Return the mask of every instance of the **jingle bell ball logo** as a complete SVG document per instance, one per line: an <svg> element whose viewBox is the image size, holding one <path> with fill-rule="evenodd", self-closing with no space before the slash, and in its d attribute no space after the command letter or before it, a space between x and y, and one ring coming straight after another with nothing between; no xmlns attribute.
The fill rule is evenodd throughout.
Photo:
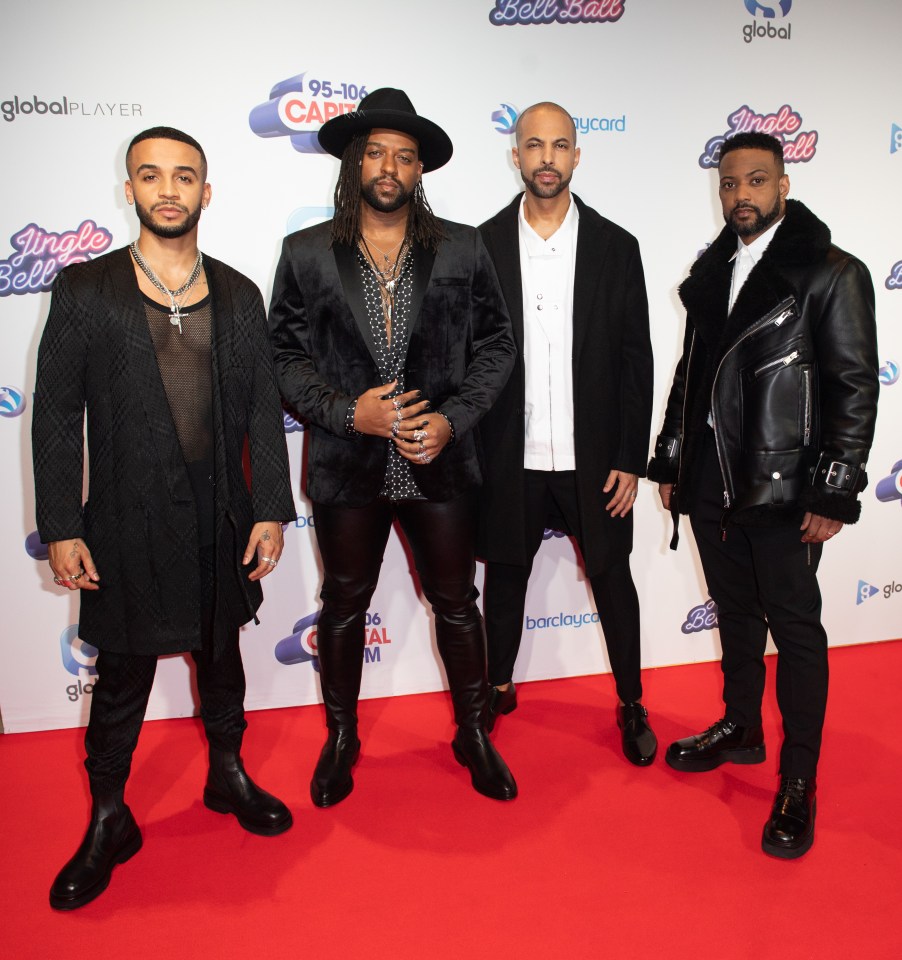
<svg viewBox="0 0 902 960"><path fill-rule="evenodd" d="M0 262L0 297L38 293L49 290L59 270L70 264L84 262L108 249L113 241L111 232L99 226L92 220L85 220L75 229L58 233L46 230L34 223L30 223L12 236L9 241L15 253Z"/></svg>
<svg viewBox="0 0 902 960"><path fill-rule="evenodd" d="M251 130L261 138L288 137L294 149L302 153L325 154L317 139L317 133L322 124L338 115L354 112L360 99L368 94L363 84L346 80L337 81L317 78L307 71L276 83L269 92L269 99L251 110L248 119Z"/></svg>
<svg viewBox="0 0 902 960"><path fill-rule="evenodd" d="M681 632L687 635L717 628L718 624L716 603L709 599L706 603L695 606L690 610L681 626Z"/></svg>
<svg viewBox="0 0 902 960"><path fill-rule="evenodd" d="M747 44L756 39L770 39L791 40L792 24L787 22L779 23L788 16L792 5L792 0L777 0L777 2L760 2L760 0L744 0L745 8L756 21L744 25L742 30L743 38Z"/></svg>
<svg viewBox="0 0 902 960"><path fill-rule="evenodd" d="M286 666L302 663L311 663L313 669L319 672L317 637L317 627L320 610L297 621L293 627L292 634L277 643L274 652L276 660ZM382 662L382 652L385 646L392 642L378 612L367 612L365 622L365 635L364 664Z"/></svg>
<svg viewBox="0 0 902 960"><path fill-rule="evenodd" d="M879 501L888 503L897 502L902 506L902 460L898 460L893 465L888 476L878 481L876 486L875 493L876 497Z"/></svg>
<svg viewBox="0 0 902 960"><path fill-rule="evenodd" d="M20 416L24 411L26 407L26 402L25 395L22 390L16 387L15 386L0 386L0 417L7 418L15 418Z"/></svg>
<svg viewBox="0 0 902 960"><path fill-rule="evenodd" d="M297 419L290 413L286 410L283 409L283 421L284 431L286 434L290 434L298 432L303 432L305 429L305 424Z"/></svg>
<svg viewBox="0 0 902 960"><path fill-rule="evenodd" d="M759 113L749 106L744 104L727 117L728 129L724 133L710 138L698 160L701 169L714 169L719 165L721 148L726 140L740 133L759 132L772 135L782 143L785 163L809 162L815 156L818 134L817 130L803 131L803 117L788 104L784 104L775 113Z"/></svg>
<svg viewBox="0 0 902 960"><path fill-rule="evenodd" d="M889 290L897 290L902 289L902 259L893 265L889 275L885 281L885 287Z"/></svg>
<svg viewBox="0 0 902 960"><path fill-rule="evenodd" d="M621 18L624 12L626 0L497 0L489 13L489 22L496 26L543 25L552 23L571 24L607 23L615 22Z"/></svg>
<svg viewBox="0 0 902 960"><path fill-rule="evenodd" d="M879 367L878 376L879 381L882 386L890 386L894 385L899 381L900 375L900 364L891 360L887 360Z"/></svg>

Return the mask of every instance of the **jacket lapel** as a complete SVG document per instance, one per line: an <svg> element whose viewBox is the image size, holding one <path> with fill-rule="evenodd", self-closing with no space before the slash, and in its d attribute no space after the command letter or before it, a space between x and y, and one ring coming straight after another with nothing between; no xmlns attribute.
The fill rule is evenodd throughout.
<svg viewBox="0 0 902 960"><path fill-rule="evenodd" d="M355 247L333 242L332 249L346 301L351 310L357 327L373 360L377 362L377 352L365 306L363 286L358 266Z"/></svg>
<svg viewBox="0 0 902 960"><path fill-rule="evenodd" d="M432 251L418 243L413 246L413 282L411 308L411 320L408 332L408 342L419 322L421 307L426 290L430 281L436 255Z"/></svg>
<svg viewBox="0 0 902 960"><path fill-rule="evenodd" d="M573 371L576 378L577 368L576 360L581 354L582 346L593 317L598 313L594 306L597 290L604 271L604 264L610 241L608 233L594 214L579 198L572 195L579 211L573 303Z"/></svg>
<svg viewBox="0 0 902 960"><path fill-rule="evenodd" d="M523 291L520 264L520 255L518 217L522 194L519 194L514 200L494 221L489 229L492 259L501 285L504 298L510 317L518 354L522 359L524 340Z"/></svg>

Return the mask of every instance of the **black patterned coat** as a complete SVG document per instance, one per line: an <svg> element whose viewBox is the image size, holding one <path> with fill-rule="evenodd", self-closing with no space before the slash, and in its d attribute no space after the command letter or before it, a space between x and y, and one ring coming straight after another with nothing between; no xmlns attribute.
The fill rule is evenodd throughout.
<svg viewBox="0 0 902 960"><path fill-rule="evenodd" d="M196 508L187 471L168 404L129 251L125 247L97 259L65 268L55 280L50 311L39 349L32 434L38 530L44 543L82 537L91 552L101 579L99 591L81 591L80 638L102 650L153 656L200 647L200 578ZM263 598L260 584L249 580L240 562L254 522L286 521L294 517L283 425L259 291L251 281L219 260L203 258L212 299L216 562L216 637L252 619ZM89 467L87 502L82 503L85 413ZM242 461L247 438L253 487L249 491Z"/></svg>

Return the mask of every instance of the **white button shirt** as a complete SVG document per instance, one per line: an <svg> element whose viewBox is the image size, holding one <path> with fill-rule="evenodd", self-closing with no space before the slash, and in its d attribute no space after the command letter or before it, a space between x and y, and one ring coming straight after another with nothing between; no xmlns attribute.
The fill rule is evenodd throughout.
<svg viewBox="0 0 902 960"><path fill-rule="evenodd" d="M524 413L525 425L524 468L549 471L575 470L573 374L572 369L573 318L573 297L579 212L571 197L569 209L560 226L546 241L536 233L526 220L522 201L519 214L519 240L523 301L524 331L525 397Z"/></svg>
<svg viewBox="0 0 902 960"><path fill-rule="evenodd" d="M770 243L777 229L782 222L782 218L768 228L750 244L746 244L739 238L736 252L733 258L734 263L729 304L729 312L732 310L738 295L753 268L758 262Z"/></svg>

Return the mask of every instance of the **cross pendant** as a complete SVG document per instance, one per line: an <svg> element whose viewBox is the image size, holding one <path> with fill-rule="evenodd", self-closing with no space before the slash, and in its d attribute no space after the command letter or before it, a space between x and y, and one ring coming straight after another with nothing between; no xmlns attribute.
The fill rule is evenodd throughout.
<svg viewBox="0 0 902 960"><path fill-rule="evenodd" d="M180 314L177 308L173 308L170 317L170 324L173 326L178 326L179 333L182 334L181 318Z"/></svg>

